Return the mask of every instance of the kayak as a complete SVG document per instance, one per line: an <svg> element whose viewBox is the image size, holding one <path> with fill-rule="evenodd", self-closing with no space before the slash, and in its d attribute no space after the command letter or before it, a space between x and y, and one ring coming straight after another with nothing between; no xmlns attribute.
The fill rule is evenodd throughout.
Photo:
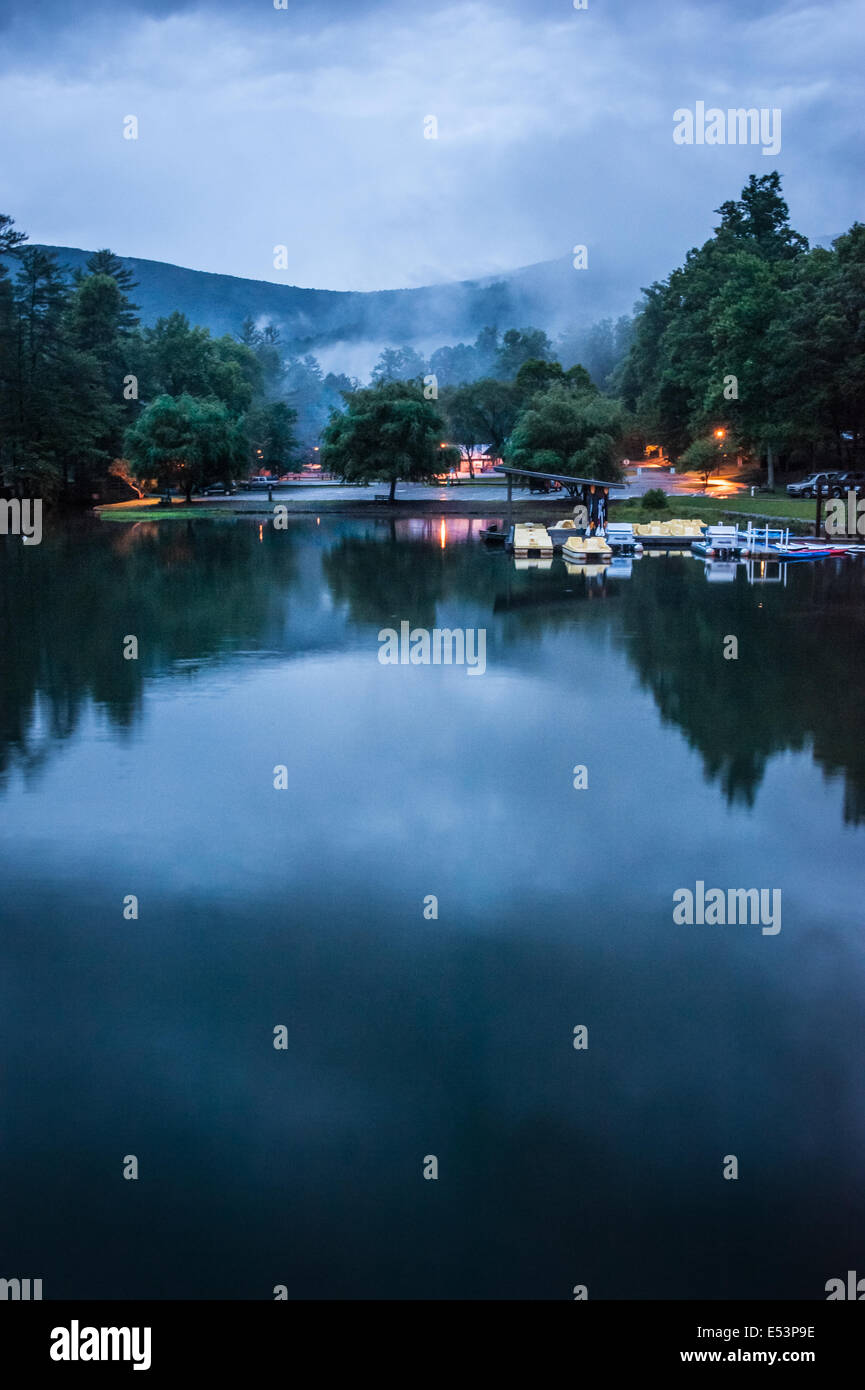
<svg viewBox="0 0 865 1390"><path fill-rule="evenodd" d="M789 544L774 547L774 551L779 557L789 560L807 560L829 558L841 556L847 553L847 547L824 547Z"/></svg>

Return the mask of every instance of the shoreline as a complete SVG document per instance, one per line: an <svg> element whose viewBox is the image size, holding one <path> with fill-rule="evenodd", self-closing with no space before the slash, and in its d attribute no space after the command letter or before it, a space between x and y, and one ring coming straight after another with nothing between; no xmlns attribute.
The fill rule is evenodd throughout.
<svg viewBox="0 0 865 1390"><path fill-rule="evenodd" d="M257 499L214 503L211 499L173 504L170 510L156 502L142 506L131 503L110 504L94 507L91 513L101 520L130 521L233 517L242 516L274 518L275 507L285 507L287 515L339 516L390 520L430 515L504 520L509 515L515 520L535 519L547 523L573 512L573 499L559 495L553 498L542 496L513 500L509 508L505 499L409 498L386 502L332 498L313 500L297 498L280 499L270 503ZM732 520L774 526L783 525L800 534L814 535L814 522L802 517L787 517L720 506L721 498L707 506L704 498L694 497L691 513L706 512L712 522L728 516ZM617 503L613 501L610 519L615 521ZM664 515L675 515L674 508Z"/></svg>
<svg viewBox="0 0 865 1390"><path fill-rule="evenodd" d="M93 508L93 513L100 518L137 521L148 519L192 518L196 516L218 517L226 515L241 516L246 515L273 518L275 507L284 506L289 515L338 515L356 517L389 519L422 515L435 515L472 517L503 516L509 511L507 501L500 499L471 499L467 500L420 498L395 499L394 503L368 500L345 501L335 498L316 501L300 500L276 500L272 503L253 502L247 505L223 504L215 506L210 500L173 505L170 510L158 505L140 507L129 504L110 504ZM562 515L570 515L574 505L570 499L538 497L528 500L514 500L511 505L512 515L529 517L544 510L549 520Z"/></svg>

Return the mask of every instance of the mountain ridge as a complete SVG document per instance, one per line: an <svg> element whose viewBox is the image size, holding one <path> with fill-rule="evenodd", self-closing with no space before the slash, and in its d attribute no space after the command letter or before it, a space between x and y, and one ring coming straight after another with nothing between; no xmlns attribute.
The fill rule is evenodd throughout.
<svg viewBox="0 0 865 1390"><path fill-rule="evenodd" d="M473 338L487 324L500 328L534 326L553 332L588 326L597 319L631 311L634 295L615 290L604 275L574 269L569 256L518 268L504 274L411 288L361 291L308 288L189 268L116 253L138 282L132 298L140 306L141 323L148 325L176 310L218 335L238 333L246 317L279 325L286 347L307 352L339 342L442 344ZM70 272L83 268L93 252L80 248L32 243L54 254Z"/></svg>

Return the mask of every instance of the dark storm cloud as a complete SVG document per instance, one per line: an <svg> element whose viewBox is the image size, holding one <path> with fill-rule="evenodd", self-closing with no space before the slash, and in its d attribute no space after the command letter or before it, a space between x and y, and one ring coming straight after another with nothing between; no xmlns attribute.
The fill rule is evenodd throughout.
<svg viewBox="0 0 865 1390"><path fill-rule="evenodd" d="M858 99L863 43L858 4L845 0L816 5L600 3L576 12L570 0L416 4L352 3L348 0L289 0L285 11L264 0L211 4L142 0L132 5L6 2L0 21L0 118L9 132L0 175L0 202L38 240L91 247L108 243L121 252L266 279L337 288L373 288L487 274L566 254L577 242L589 246L590 268L634 289L667 269L710 232L717 204L737 193L749 174L780 168L795 224L812 237L839 232L862 213ZM672 142L673 110L699 102L722 107L774 107L782 110L782 151L769 160L755 147L678 147ZM139 120L139 140L122 139L122 119L133 113ZM287 246L288 270L273 269L275 245ZM422 138L427 114L438 119L438 140Z"/></svg>

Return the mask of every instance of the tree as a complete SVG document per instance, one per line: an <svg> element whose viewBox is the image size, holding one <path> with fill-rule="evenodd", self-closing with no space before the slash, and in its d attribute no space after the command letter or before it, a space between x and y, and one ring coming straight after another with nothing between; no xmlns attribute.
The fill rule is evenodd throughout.
<svg viewBox="0 0 865 1390"><path fill-rule="evenodd" d="M506 442L515 422L519 406L514 384L487 377L470 384L471 397L481 430L493 456L498 459L503 456Z"/></svg>
<svg viewBox="0 0 865 1390"><path fill-rule="evenodd" d="M109 475L122 481L140 499L145 498L145 490L148 485L153 486L157 483L155 478L146 478L133 474L128 460L119 458L112 461L108 468Z"/></svg>
<svg viewBox="0 0 865 1390"><path fill-rule="evenodd" d="M693 441L679 458L679 467L686 472L696 472L701 476L705 487L711 475L717 471L726 458L722 442L710 437L702 437Z"/></svg>
<svg viewBox="0 0 865 1390"><path fill-rule="evenodd" d="M510 329L506 332L496 354L496 363L497 373L503 380L512 380L524 363L532 359L549 360L552 356L552 345L546 333L541 329L527 328L523 330Z"/></svg>
<svg viewBox="0 0 865 1390"><path fill-rule="evenodd" d="M617 457L617 445L626 425L620 404L593 391L574 390L563 384L554 384L545 391L534 396L519 416L510 437L506 453L509 463L516 467L537 471L556 472L614 482L622 475Z"/></svg>
<svg viewBox="0 0 865 1390"><path fill-rule="evenodd" d="M87 499L108 471L120 416L120 381L113 396L106 378L105 336L111 333L112 314L103 306L118 294L112 278L102 275L86 277L96 283L96 294L70 291L69 278L52 253L32 247L22 250L21 236L12 229L10 218L0 219L0 245L21 261L13 286L3 274L0 283L0 484L18 495L35 494L50 499L76 490Z"/></svg>
<svg viewBox="0 0 865 1390"><path fill-rule="evenodd" d="M332 410L340 410L344 409L346 394L358 389L360 384L358 380L350 377L344 373L337 373L329 372L325 377L322 384L321 403L326 410L328 419Z"/></svg>
<svg viewBox="0 0 865 1390"><path fill-rule="evenodd" d="M154 327L144 329L145 359L149 387L154 393L174 396L189 395L200 398L213 397L221 401L237 416L248 408L261 384L261 372L255 353L249 346L226 335L214 340L206 328L193 327L185 315L176 311L167 317L160 318Z"/></svg>
<svg viewBox="0 0 865 1390"><path fill-rule="evenodd" d="M251 317L247 317L244 321L240 332L237 336L239 342L253 353L258 365L258 380L256 384L262 394L268 397L278 394L280 390L285 371L278 327L271 323L266 324L260 330Z"/></svg>
<svg viewBox="0 0 865 1390"><path fill-rule="evenodd" d="M15 349L16 337L16 315L14 294L6 266L0 258L0 483L6 483L5 470L11 467L10 437L17 426L17 403L14 398L13 387L19 363ZM0 256L20 257L20 248L26 243L26 234L14 229L14 220L8 215L0 214Z"/></svg>
<svg viewBox="0 0 865 1390"><path fill-rule="evenodd" d="M79 456L76 460L76 489L81 497L89 496L110 469L109 465L121 454L123 431L132 423L140 408L136 397L125 390L130 374L137 380L141 373L141 343L134 311L120 283L108 270L95 269L88 274L77 274L66 307L65 324L70 342L87 360L97 385L92 405L99 411L100 419L94 450L88 463ZM92 256L87 265L118 265L125 285L130 275L109 251Z"/></svg>
<svg viewBox="0 0 865 1390"><path fill-rule="evenodd" d="M207 329L191 326L185 314L176 311L168 316L159 318L155 326L146 328L144 334L149 389L154 393L177 397L185 395L206 396L210 389L208 374L211 340Z"/></svg>
<svg viewBox="0 0 865 1390"><path fill-rule="evenodd" d="M475 379L494 377L500 343L498 329L493 326L487 326L480 330L475 340L474 347L476 362Z"/></svg>
<svg viewBox="0 0 865 1390"><path fill-rule="evenodd" d="M387 348L382 351L372 371L370 384L386 381L404 381L423 376L427 369L426 360L411 346L403 346L395 349Z"/></svg>
<svg viewBox="0 0 865 1390"><path fill-rule="evenodd" d="M208 373L208 394L225 404L231 414L236 417L248 409L256 395L262 394L262 365L259 357L228 334L213 340Z"/></svg>
<svg viewBox="0 0 865 1390"><path fill-rule="evenodd" d="M773 389L777 354L772 327L786 318L785 289L788 262L767 260L747 251L737 251L728 257L726 276L710 302L712 351L706 368L705 387L702 402L695 402L690 415L690 429L701 432L723 414L735 421L736 432L746 446L757 451L767 450L769 488L774 487L774 462L776 447L790 439L790 420L777 390ZM731 399L724 394L730 381L735 381L735 396Z"/></svg>
<svg viewBox="0 0 865 1390"><path fill-rule="evenodd" d="M428 481L441 472L444 459L450 460L453 452L441 448L445 430L444 421L432 403L424 399L421 385L412 382L380 381L374 386L358 390L347 396L345 412L333 414L323 436L322 463L325 468L343 477L346 482L363 483L376 480L388 481L393 502L397 480Z"/></svg>
<svg viewBox="0 0 865 1390"><path fill-rule="evenodd" d="M761 177L751 176L739 200L722 203L716 234L699 249L690 250L683 265L645 291L645 300L636 318L628 359L616 376L624 400L650 438L660 441L675 458L703 433L722 403L743 443L767 454L771 484L776 448L792 437L790 413L781 406L777 363L790 297L808 259L808 241L789 226L787 206L780 194L780 177L776 172ZM807 351L804 342L796 346L798 356Z"/></svg>
<svg viewBox="0 0 865 1390"><path fill-rule="evenodd" d="M865 224L855 223L847 233L836 239L830 251L817 246L797 263L798 272L785 298L785 316L769 325L767 351L772 363L770 389L777 408L791 424L796 443L808 451L808 463L814 468L818 451L829 458L835 468L861 468L865 459L865 399L861 384L865 377Z"/></svg>
<svg viewBox="0 0 865 1390"><path fill-rule="evenodd" d="M253 408L246 418L246 431L256 472L266 469L273 478L289 469L296 456L298 444L293 428L298 414L283 401L272 401Z"/></svg>
<svg viewBox="0 0 865 1390"><path fill-rule="evenodd" d="M0 255L18 255L20 247L27 242L27 234L19 230L14 230L14 219L7 214L0 214ZM6 274L4 266L1 273Z"/></svg>
<svg viewBox="0 0 865 1390"><path fill-rule="evenodd" d="M721 225L714 230L719 239L742 243L742 249L754 250L765 260L793 259L809 249L808 239L789 227L789 208L781 193L781 179L777 170L763 176L751 175L738 201L728 200L715 211L721 215Z"/></svg>
<svg viewBox="0 0 865 1390"><path fill-rule="evenodd" d="M473 380L478 376L479 357L476 349L472 346L460 343L453 346L445 346L435 350L431 355L429 362L429 372L435 375L439 389L449 386L457 386Z"/></svg>
<svg viewBox="0 0 865 1390"><path fill-rule="evenodd" d="M630 317L624 314L614 322L610 317L599 321L586 328L575 329L561 335L556 346L556 355L563 364L582 364L595 384L606 393L618 394L618 376L630 347L633 325Z"/></svg>
<svg viewBox="0 0 865 1390"><path fill-rule="evenodd" d="M474 478L474 460L489 442L484 417L478 406L476 393L471 383L460 386L445 387L440 393L438 406L445 419L449 442L460 446L468 461L470 477Z"/></svg>
<svg viewBox="0 0 865 1390"><path fill-rule="evenodd" d="M197 400L186 394L177 397L162 395L145 408L139 418L125 435L125 455L131 465L134 477L155 477L160 486L181 488L189 504L193 492L213 482L230 482L234 468L242 463L247 446L243 431L222 402L211 400Z"/></svg>
<svg viewBox="0 0 865 1390"><path fill-rule="evenodd" d="M110 277L116 282L122 299L122 307L119 326L121 332L133 332L138 324L138 305L131 303L128 296L137 285L132 272L115 253L106 248L93 253L86 263L87 272L92 276L102 275ZM83 271L77 270L74 277L77 284L84 278Z"/></svg>
<svg viewBox="0 0 865 1390"><path fill-rule="evenodd" d="M87 404L87 388L80 382L77 402L70 395L76 365L86 370L85 362L71 362L68 342L64 339L63 324L66 290L62 274L53 254L31 247L20 253L21 267L14 284L11 307L9 406L2 446L3 485L19 494L56 495L64 481L63 468L69 446L87 449L91 441L88 429L78 429L80 408Z"/></svg>
<svg viewBox="0 0 865 1390"><path fill-rule="evenodd" d="M531 358L524 361L517 371L514 383L517 397L521 405L526 404L531 397L555 383L561 384L564 380L564 371L560 362L539 358Z"/></svg>
<svg viewBox="0 0 865 1390"><path fill-rule="evenodd" d="M311 447L318 438L328 419L333 397L328 395L322 370L314 354L302 356L292 355L285 360L285 373L281 390L287 402L297 412L297 433L303 447Z"/></svg>

